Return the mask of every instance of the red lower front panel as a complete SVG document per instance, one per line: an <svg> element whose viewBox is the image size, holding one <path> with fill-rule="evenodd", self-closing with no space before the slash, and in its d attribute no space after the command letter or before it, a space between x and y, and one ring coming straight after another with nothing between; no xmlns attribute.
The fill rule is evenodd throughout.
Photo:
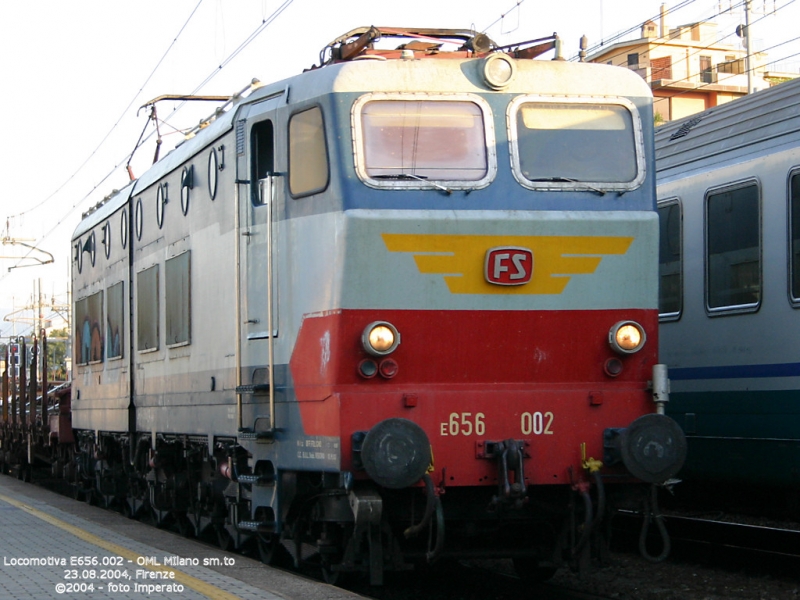
<svg viewBox="0 0 800 600"><path fill-rule="evenodd" d="M338 311L305 319L290 364L305 434L340 437L342 446L342 470L353 470L351 440L354 432L365 432L384 419L401 418L415 422L425 431L432 446L434 482L448 486L495 485L498 477L498 460L485 457L493 443L513 439L525 442L525 476L527 485L566 484L582 479L582 458L603 459L603 430L627 426L638 417L654 410L647 387L656 358L657 311L638 310L503 312L495 311ZM358 364L365 359L383 360L368 355L361 346L361 333L373 321L389 321L399 330L402 344L390 355L399 367L396 377L387 380L379 374L369 380L359 375ZM643 325L649 337L643 350L633 355L619 356L608 346L608 330L621 320L634 320ZM623 370L613 378L604 367L609 359L618 360Z"/></svg>

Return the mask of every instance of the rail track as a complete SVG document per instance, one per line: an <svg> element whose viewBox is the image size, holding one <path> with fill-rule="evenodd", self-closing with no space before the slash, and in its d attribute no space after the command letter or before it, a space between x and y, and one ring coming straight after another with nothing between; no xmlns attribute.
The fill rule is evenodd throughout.
<svg viewBox="0 0 800 600"><path fill-rule="evenodd" d="M563 600L604 600L610 598L629 598L624 594L608 590L627 589L637 585L636 581L620 581L630 576L632 570L643 572L651 567L631 554L637 543L641 528L641 515L633 511L616 514L613 520L614 538L612 562L624 561L643 562L636 569L613 570L602 577L600 585L592 585L592 576L583 577L569 573L555 576L553 582L538 584L525 583L514 574L510 561L490 560L451 561L436 564L431 569L405 574L389 574L382 588L369 587L367 580L355 578L342 583L342 587L366 597L382 600L441 600L455 598L466 600L514 600L529 598ZM720 513L700 516L669 512L663 516L672 542L672 552L668 562L674 567L676 562L692 572L703 568L725 572L740 572L779 577L795 577L800 565L800 525L771 523L766 525L745 521L752 518ZM33 482L54 491L67 492L43 472L33 473ZM319 571L306 564L300 571L304 576L320 579ZM647 544L655 546L661 543L653 526ZM648 598L661 598L652 590L648 590ZM644 580L638 586L646 586L648 581Z"/></svg>
<svg viewBox="0 0 800 600"><path fill-rule="evenodd" d="M528 599L547 600L610 600L614 596L606 595L598 595L556 583L541 583L533 584L525 582L511 572L513 568L510 564L504 565L498 564L509 561L489 561L472 560L468 561L454 561L445 565L438 565L436 570L404 576L395 573L388 577L385 587L377 589L368 587L362 582L354 582L344 587L359 594L378 600L524 600Z"/></svg>
<svg viewBox="0 0 800 600"><path fill-rule="evenodd" d="M727 569L743 569L780 576L796 574L800 564L800 523L772 523L768 525L753 523L753 518L740 515L719 513L706 516L693 516L682 514L665 514L664 518L672 544L671 559ZM624 541L639 533L641 518L638 514L619 514L615 520L616 531Z"/></svg>

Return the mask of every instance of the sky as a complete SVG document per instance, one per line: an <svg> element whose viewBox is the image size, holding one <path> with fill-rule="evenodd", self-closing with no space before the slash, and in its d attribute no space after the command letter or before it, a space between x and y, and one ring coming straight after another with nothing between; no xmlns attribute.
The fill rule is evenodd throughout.
<svg viewBox="0 0 800 600"><path fill-rule="evenodd" d="M320 50L330 41L355 27L371 25L477 29L486 33L500 46L559 33L567 58L577 55L580 36L587 35L590 50L628 30L637 31L643 21L656 18L663 0L494 0L405 0L401 2L381 0L161 0L112 1L104 0L34 0L0 3L0 101L4 146L0 156L0 236L6 244L0 245L0 339L30 331L33 312L22 308L34 302L34 287L40 283L45 302L67 305L70 261L70 237L83 212L129 181L125 166L147 122L147 112L138 107L163 94L232 95L255 78L268 83L294 75L318 62ZM753 41L762 49L798 36L792 27L800 21L800 0L754 0ZM738 0L666 0L669 27L714 18L724 36L745 20ZM214 104L186 105L163 103L158 106L164 137L162 156L183 137L171 128L186 129L213 112ZM800 42L792 42L769 52L771 60L783 61L784 70L800 68ZM149 138L130 161L136 177L152 163L154 138ZM27 247L9 244L10 239L41 249L20 260ZM47 259L46 252L54 256L54 263L40 266L32 257ZM11 312L29 322L11 322ZM740 44L733 35L725 42Z"/></svg>

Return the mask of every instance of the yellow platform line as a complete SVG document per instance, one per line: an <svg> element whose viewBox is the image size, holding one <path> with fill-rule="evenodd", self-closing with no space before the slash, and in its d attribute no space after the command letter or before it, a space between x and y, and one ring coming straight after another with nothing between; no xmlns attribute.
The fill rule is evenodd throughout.
<svg viewBox="0 0 800 600"><path fill-rule="evenodd" d="M0 500L12 505L35 517L59 528L87 542L104 549L115 555L120 556L138 565L137 560L146 557L121 546L106 541L101 538L19 501L0 494ZM178 582L204 595L211 600L240 600L239 596L231 594L211 584L171 567L148 565L140 565L154 571L169 570L175 574L175 579L168 582ZM148 580L141 583L154 583L154 580ZM158 583L169 583L164 580L159 580Z"/></svg>

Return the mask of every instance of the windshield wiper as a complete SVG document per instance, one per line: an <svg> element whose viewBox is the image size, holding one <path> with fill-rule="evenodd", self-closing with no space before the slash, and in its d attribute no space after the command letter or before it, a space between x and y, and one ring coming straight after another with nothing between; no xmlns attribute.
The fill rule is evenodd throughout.
<svg viewBox="0 0 800 600"><path fill-rule="evenodd" d="M575 183L583 186L589 190L601 196L605 196L606 192L576 179L558 176L549 177L529 178L529 181L536 182L560 182Z"/></svg>
<svg viewBox="0 0 800 600"><path fill-rule="evenodd" d="M405 173L401 173L397 174L388 174L371 176L373 179L396 180L415 180L427 183L439 190L444 192L449 195L452 194L452 190L435 182L431 181L430 182L426 176L421 176Z"/></svg>

